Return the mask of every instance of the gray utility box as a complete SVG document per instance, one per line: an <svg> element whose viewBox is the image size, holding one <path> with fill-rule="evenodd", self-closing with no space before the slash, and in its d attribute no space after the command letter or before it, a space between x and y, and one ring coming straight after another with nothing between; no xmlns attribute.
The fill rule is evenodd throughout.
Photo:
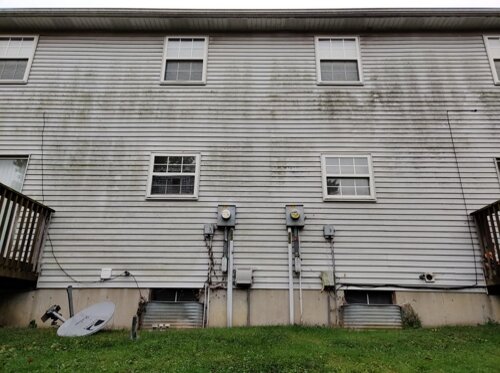
<svg viewBox="0 0 500 373"><path fill-rule="evenodd" d="M217 224L218 227L234 227L236 224L236 206L234 205L219 205L218 207Z"/></svg>
<svg viewBox="0 0 500 373"><path fill-rule="evenodd" d="M304 209L303 205L286 205L285 207L286 219L286 223L287 227L303 227L305 224L305 218Z"/></svg>
<svg viewBox="0 0 500 373"><path fill-rule="evenodd" d="M251 268L237 268L235 271L235 282L236 286L241 287L249 287L252 285L253 281L253 269Z"/></svg>

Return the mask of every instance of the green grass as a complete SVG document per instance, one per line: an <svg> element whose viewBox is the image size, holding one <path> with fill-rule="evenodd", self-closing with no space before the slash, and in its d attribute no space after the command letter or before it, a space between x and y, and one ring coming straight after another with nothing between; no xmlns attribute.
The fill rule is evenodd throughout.
<svg viewBox="0 0 500 373"><path fill-rule="evenodd" d="M290 327L268 327L194 330L170 330L162 332L141 332L139 341L130 341L126 331L109 331L82 338L58 338L53 329L0 329L0 372L197 372L424 372L500 372L500 325L486 325L475 327L450 327L435 329L364 331L322 328Z"/></svg>

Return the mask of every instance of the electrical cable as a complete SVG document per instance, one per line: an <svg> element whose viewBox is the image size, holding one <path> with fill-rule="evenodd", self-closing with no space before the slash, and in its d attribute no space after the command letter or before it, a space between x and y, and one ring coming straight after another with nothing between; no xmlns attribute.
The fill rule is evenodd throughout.
<svg viewBox="0 0 500 373"><path fill-rule="evenodd" d="M133 279L139 292L139 293L141 300L145 300L145 299L142 294L141 289L136 278L132 273L128 271L125 271L123 272L125 276L131 276Z"/></svg>
<svg viewBox="0 0 500 373"><path fill-rule="evenodd" d="M477 285L458 286L431 286L411 285L389 284L368 284L346 283L339 283L339 288L348 286L364 288L396 288L409 289L432 290L457 290L470 289L477 288Z"/></svg>
<svg viewBox="0 0 500 373"><path fill-rule="evenodd" d="M466 199L460 167L457 154L454 138L449 116L449 112L477 112L477 108L472 110L446 110L447 120L448 127L452 145L455 162L458 174L462 197L466 216L470 239L472 247L474 264L475 276L475 282L474 287L478 287L478 273L477 266L476 253L473 236L467 204Z"/></svg>

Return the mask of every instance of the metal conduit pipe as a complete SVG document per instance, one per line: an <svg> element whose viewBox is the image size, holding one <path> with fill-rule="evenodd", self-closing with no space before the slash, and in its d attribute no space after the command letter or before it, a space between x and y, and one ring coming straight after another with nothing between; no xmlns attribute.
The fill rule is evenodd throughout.
<svg viewBox="0 0 500 373"><path fill-rule="evenodd" d="M289 293L289 324L294 324L294 294L293 271L293 263L292 240L292 228L288 226L287 232L288 230L288 271Z"/></svg>

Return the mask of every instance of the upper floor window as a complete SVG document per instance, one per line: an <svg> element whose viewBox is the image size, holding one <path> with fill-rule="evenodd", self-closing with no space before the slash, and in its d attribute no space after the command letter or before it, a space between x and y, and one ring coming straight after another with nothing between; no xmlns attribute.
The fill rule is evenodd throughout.
<svg viewBox="0 0 500 373"><path fill-rule="evenodd" d="M375 200L375 193L371 160L370 155L322 155L323 200Z"/></svg>
<svg viewBox="0 0 500 373"><path fill-rule="evenodd" d="M207 52L208 37L166 37L164 48L164 59L161 82L167 84L206 84Z"/></svg>
<svg viewBox="0 0 500 373"><path fill-rule="evenodd" d="M363 82L359 44L359 37L315 37L316 51L316 58L317 80L318 84L330 84L347 85L360 84Z"/></svg>
<svg viewBox="0 0 500 373"><path fill-rule="evenodd" d="M38 38L37 36L0 36L0 83L25 83L27 82Z"/></svg>
<svg viewBox="0 0 500 373"><path fill-rule="evenodd" d="M0 183L1 183L17 191L21 192L23 185L29 157L27 156L0 156Z"/></svg>
<svg viewBox="0 0 500 373"><path fill-rule="evenodd" d="M485 36L484 39L487 53L495 84L500 85L500 36Z"/></svg>
<svg viewBox="0 0 500 373"><path fill-rule="evenodd" d="M149 198L178 199L196 199L198 195L199 173L200 156L196 154L160 154L156 153L151 155L147 196Z"/></svg>

